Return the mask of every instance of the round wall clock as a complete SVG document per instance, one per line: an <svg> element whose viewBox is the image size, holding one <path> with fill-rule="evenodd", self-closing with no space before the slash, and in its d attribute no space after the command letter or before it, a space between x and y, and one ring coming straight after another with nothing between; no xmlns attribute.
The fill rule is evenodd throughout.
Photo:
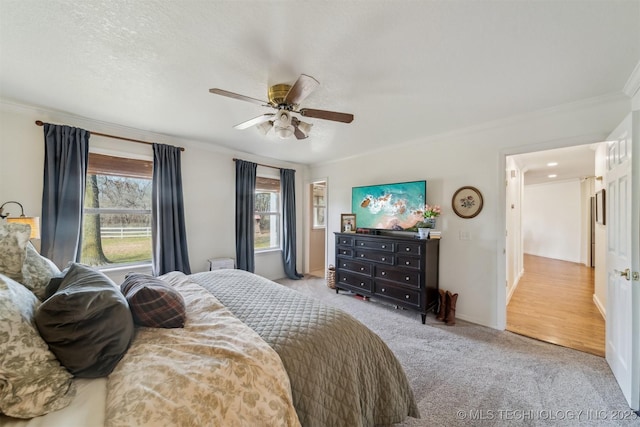
<svg viewBox="0 0 640 427"><path fill-rule="evenodd" d="M483 205L483 198L479 190L471 186L464 186L457 190L452 197L452 207L454 212L461 218L472 218L478 215L482 209Z"/></svg>

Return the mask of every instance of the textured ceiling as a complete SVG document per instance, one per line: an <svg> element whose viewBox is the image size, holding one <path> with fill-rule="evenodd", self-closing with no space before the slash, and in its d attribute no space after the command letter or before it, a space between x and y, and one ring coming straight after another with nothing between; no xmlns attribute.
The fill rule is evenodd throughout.
<svg viewBox="0 0 640 427"><path fill-rule="evenodd" d="M640 1L188 1L128 1L0 0L0 98L56 110L114 124L225 146L235 150L300 163L322 162L507 117L575 101L620 92L640 58ZM301 106L355 114L351 125L308 118L313 125L309 139L300 141L261 136L256 129L234 130L232 126L271 110L253 104L209 94L207 89L216 87L264 100L268 84L293 83L301 72L319 79L321 85Z"/></svg>

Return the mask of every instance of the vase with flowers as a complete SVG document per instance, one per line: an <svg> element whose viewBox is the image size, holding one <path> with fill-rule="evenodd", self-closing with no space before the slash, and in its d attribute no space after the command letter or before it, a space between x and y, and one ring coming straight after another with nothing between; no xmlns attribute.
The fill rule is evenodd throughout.
<svg viewBox="0 0 640 427"><path fill-rule="evenodd" d="M438 217L441 213L441 207L438 205L433 205L425 204L424 208L422 209L423 225L422 227L427 228L435 228L436 221L436 217Z"/></svg>
<svg viewBox="0 0 640 427"><path fill-rule="evenodd" d="M436 219L441 213L441 207L438 205L432 205L427 204L418 212L422 217L422 221L418 222L416 225L421 238L427 238L430 230L436 227Z"/></svg>

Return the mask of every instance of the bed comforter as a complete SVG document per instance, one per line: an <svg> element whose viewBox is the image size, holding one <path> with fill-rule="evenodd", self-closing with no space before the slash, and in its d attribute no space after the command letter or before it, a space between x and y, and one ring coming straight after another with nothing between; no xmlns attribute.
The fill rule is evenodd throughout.
<svg viewBox="0 0 640 427"><path fill-rule="evenodd" d="M387 425L403 421L408 416L419 418L419 412L405 373L393 353L378 336L345 312L328 306L264 278L239 270L217 270L189 276L190 280L201 285L209 291L238 318L260 335L278 354L289 376L294 403L300 423L305 427Z"/></svg>
<svg viewBox="0 0 640 427"><path fill-rule="evenodd" d="M188 321L184 328L167 329L159 328L139 328L134 343L108 378L108 383L105 426L114 427L171 425L176 426L246 426L250 425L279 426L299 426L292 403L288 377L277 354L250 329L231 314L214 296L204 292L201 287L187 280L183 273L170 273L162 277L180 291L188 308Z"/></svg>

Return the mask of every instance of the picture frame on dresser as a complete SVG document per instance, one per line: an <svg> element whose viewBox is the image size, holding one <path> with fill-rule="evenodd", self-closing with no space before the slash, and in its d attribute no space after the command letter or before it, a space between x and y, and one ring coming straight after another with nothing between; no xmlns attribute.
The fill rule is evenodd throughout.
<svg viewBox="0 0 640 427"><path fill-rule="evenodd" d="M356 215L352 213L342 213L341 216L341 233L355 233L356 229Z"/></svg>

